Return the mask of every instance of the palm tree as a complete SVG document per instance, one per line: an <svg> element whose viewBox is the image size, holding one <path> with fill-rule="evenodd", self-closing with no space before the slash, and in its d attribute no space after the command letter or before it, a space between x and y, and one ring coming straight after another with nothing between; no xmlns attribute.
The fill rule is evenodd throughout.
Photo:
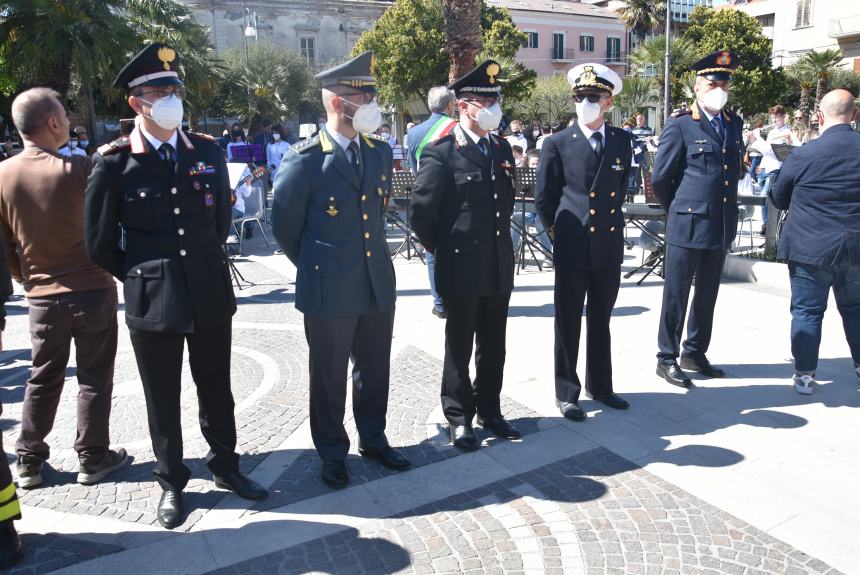
<svg viewBox="0 0 860 575"><path fill-rule="evenodd" d="M814 76L816 80L816 90L815 109L819 107L821 99L827 91L828 87L828 82L834 71L842 65L841 61L843 56L841 51L837 49L829 49L821 51L813 51L805 54L797 61L796 66Z"/></svg>
<svg viewBox="0 0 860 575"><path fill-rule="evenodd" d="M645 42L647 33L653 31L663 25L665 21L666 4L665 0L623 0L623 5L619 11L620 20L625 24L626 28L634 32L637 39L637 46Z"/></svg>
<svg viewBox="0 0 860 575"><path fill-rule="evenodd" d="M451 64L448 81L452 82L466 74L474 67L476 56L480 52L482 30L480 17L483 0L443 0L443 9L445 36L445 46L449 54Z"/></svg>
<svg viewBox="0 0 860 575"><path fill-rule="evenodd" d="M796 82L800 90L800 99L798 107L803 112L806 117L809 117L812 111L812 91L817 82L816 76L810 69L799 64L799 62L790 66L788 69L789 76Z"/></svg>
<svg viewBox="0 0 860 575"><path fill-rule="evenodd" d="M652 77L657 86L659 104L658 111L658 123L663 126L663 112L665 99L668 97L671 104L673 94L665 94L664 70L666 42L665 36L657 36L648 39L633 51L630 58L634 75ZM698 58L697 49L692 42L682 37L674 37L670 44L670 67L669 74L671 82L680 77ZM676 87L680 90L680 84Z"/></svg>
<svg viewBox="0 0 860 575"><path fill-rule="evenodd" d="M114 73L125 63L127 54L137 45L136 35L119 15L124 2L119 0L1 0L0 5L0 54L5 73L20 80L18 89L40 86L53 88L65 99L75 98L70 92L73 85L79 85L84 93L88 102L91 134L95 134L94 117L93 87L113 78Z"/></svg>
<svg viewBox="0 0 860 575"><path fill-rule="evenodd" d="M653 78L640 76L629 76L624 79L623 87L621 91L614 99L615 104L617 105L625 117L631 117L638 113L644 113L648 107L655 105L658 97L658 92Z"/></svg>

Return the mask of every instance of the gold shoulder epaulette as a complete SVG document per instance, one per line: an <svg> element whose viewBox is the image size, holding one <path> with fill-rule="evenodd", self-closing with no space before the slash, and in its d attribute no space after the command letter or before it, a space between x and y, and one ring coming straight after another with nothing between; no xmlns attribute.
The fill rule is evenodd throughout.
<svg viewBox="0 0 860 575"><path fill-rule="evenodd" d="M380 141L388 143L386 139L374 133L364 133L363 135L368 138L371 138Z"/></svg>
<svg viewBox="0 0 860 575"><path fill-rule="evenodd" d="M692 109L688 108L680 108L671 113L671 117L676 118L685 115L691 115L692 113Z"/></svg>
<svg viewBox="0 0 860 575"><path fill-rule="evenodd" d="M306 140L298 142L291 146L291 150L296 153L300 154L320 144L320 135L315 136Z"/></svg>
<svg viewBox="0 0 860 575"><path fill-rule="evenodd" d="M101 146L97 149L98 153L104 156L118 151L125 147L130 146L130 142L127 136L122 136L122 137Z"/></svg>
<svg viewBox="0 0 860 575"><path fill-rule="evenodd" d="M213 142L216 140L215 137L209 134L191 131L186 131L187 135L208 141Z"/></svg>

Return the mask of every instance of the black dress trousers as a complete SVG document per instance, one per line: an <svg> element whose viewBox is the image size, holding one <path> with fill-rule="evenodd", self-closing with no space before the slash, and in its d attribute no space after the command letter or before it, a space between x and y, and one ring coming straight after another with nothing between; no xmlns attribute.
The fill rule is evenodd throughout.
<svg viewBox="0 0 860 575"><path fill-rule="evenodd" d="M187 334L144 331L129 327L130 335L145 393L150 434L157 462L156 479L163 489L183 490L190 477L190 471L183 463L183 450L180 397L183 350L187 341L190 367L198 396L200 429L210 448L206 463L214 475L224 475L238 470L239 456L235 452L237 442L234 412L234 401L230 385L231 319L214 326Z"/></svg>
<svg viewBox="0 0 860 575"><path fill-rule="evenodd" d="M353 413L360 440L364 446L380 449L388 445L385 433L389 386L389 365L394 315L394 308L387 311L374 311L358 315L340 316L319 316L305 315L304 322L310 357L310 423L313 442L322 460L344 460L349 450L349 439L343 423L345 410L344 376L347 372L349 359L353 360L352 381Z"/></svg>
<svg viewBox="0 0 860 575"><path fill-rule="evenodd" d="M581 331L583 305L586 305L586 323L587 327L585 388L591 393L597 395L613 393L612 373L610 319L620 286L620 274L616 268L578 271L558 269L556 273L554 292L555 316L555 345L554 349L556 398L560 401L577 402L582 388L576 369Z"/></svg>
<svg viewBox="0 0 860 575"><path fill-rule="evenodd" d="M485 418L501 415L500 403L505 357L506 328L509 303L511 292L506 292L499 295L472 297L443 296L443 302L448 315L445 328L446 337L441 396L443 412L451 425L470 425L476 413ZM475 351L476 375L474 381L470 380L469 371L473 342Z"/></svg>

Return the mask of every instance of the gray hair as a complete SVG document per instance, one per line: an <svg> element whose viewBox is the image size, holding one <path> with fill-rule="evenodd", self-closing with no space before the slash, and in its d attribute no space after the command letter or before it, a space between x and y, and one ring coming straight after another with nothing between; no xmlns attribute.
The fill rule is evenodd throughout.
<svg viewBox="0 0 860 575"><path fill-rule="evenodd" d="M24 91L15 98L12 104L11 111L13 122L20 133L25 136L37 134L45 127L48 118L65 112L59 100L59 94L50 88L38 87Z"/></svg>
<svg viewBox="0 0 860 575"><path fill-rule="evenodd" d="M430 89L427 100L428 107L432 113L441 113L446 111L452 102L456 101L456 97L454 92L445 86L438 86Z"/></svg>

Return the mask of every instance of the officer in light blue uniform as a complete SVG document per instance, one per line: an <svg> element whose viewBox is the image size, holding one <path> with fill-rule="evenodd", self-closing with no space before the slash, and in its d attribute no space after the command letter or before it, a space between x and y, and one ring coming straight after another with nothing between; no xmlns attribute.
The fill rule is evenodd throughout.
<svg viewBox="0 0 860 575"><path fill-rule="evenodd" d="M723 109L727 101L732 72L740 64L735 54L724 50L708 55L691 67L697 74L695 89L697 100L690 108L673 114L662 132L651 179L656 197L667 214L665 278L658 339L657 374L673 385L689 387L692 383L682 369L689 369L710 377L724 377L724 371L711 365L706 356L711 337L714 311L725 254L734 237L737 224L737 187L741 172L743 155L742 120L734 113ZM680 346L690 290L695 275L696 283L683 353Z"/></svg>
<svg viewBox="0 0 860 575"><path fill-rule="evenodd" d="M393 152L388 144L372 134L381 124L381 114L375 100L374 55L368 51L341 65L318 74L328 121L315 138L294 145L284 156L275 180L272 219L273 234L285 254L296 266L296 308L304 314L305 331L309 349L310 375L310 421L313 441L322 460L322 479L333 488L344 488L349 482L345 461L350 443L343 424L348 361L353 358L353 410L360 439L359 454L376 459L387 467L400 470L410 467L409 459L388 444L385 434L389 381L389 364L395 302L395 275L385 237L384 224L385 200L390 192Z"/></svg>

